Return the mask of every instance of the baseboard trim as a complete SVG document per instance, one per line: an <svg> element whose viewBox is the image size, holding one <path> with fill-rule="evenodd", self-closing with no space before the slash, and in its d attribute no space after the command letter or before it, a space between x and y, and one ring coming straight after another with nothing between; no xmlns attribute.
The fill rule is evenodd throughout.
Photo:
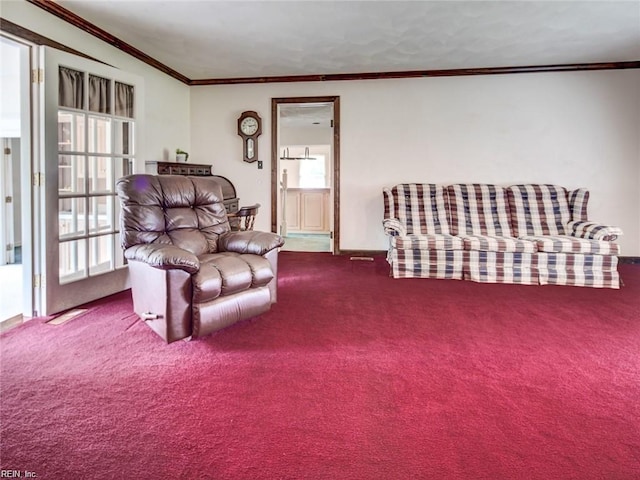
<svg viewBox="0 0 640 480"><path fill-rule="evenodd" d="M366 257L382 255L386 255L387 251L385 250L351 250L341 249L337 255L345 256L362 257Z"/></svg>
<svg viewBox="0 0 640 480"><path fill-rule="evenodd" d="M634 256L620 256L619 255L618 260L620 264L640 264L640 257Z"/></svg>
<svg viewBox="0 0 640 480"><path fill-rule="evenodd" d="M369 256L386 255L387 251L385 250L353 250L341 249L338 255L351 256ZM640 257L636 256L619 256L617 261L621 264L640 264Z"/></svg>

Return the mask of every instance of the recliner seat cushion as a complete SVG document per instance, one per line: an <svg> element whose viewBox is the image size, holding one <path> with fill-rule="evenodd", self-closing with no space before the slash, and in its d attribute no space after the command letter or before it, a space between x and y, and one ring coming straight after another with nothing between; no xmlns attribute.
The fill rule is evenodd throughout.
<svg viewBox="0 0 640 480"><path fill-rule="evenodd" d="M273 279L274 275L268 260L261 256L250 254L239 254L231 252L223 252L214 254L206 254L199 257L201 263L199 271L192 276L193 292L193 303L202 303L210 301L222 296L229 295L250 289L265 286Z"/></svg>

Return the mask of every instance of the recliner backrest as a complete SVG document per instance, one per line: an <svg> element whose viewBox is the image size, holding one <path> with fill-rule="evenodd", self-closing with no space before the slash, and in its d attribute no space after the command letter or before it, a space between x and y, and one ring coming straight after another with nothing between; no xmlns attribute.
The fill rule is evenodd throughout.
<svg viewBox="0 0 640 480"><path fill-rule="evenodd" d="M220 185L214 179L206 177L187 177L183 176L138 174L125 177L118 180L116 187L122 206L120 221L122 248L127 248L136 244L157 243L171 244L197 255L216 252L218 236L230 230Z"/></svg>

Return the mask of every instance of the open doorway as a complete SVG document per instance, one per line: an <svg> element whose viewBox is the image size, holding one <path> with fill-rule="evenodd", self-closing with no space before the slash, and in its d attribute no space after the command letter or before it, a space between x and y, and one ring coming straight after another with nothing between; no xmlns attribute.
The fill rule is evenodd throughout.
<svg viewBox="0 0 640 480"><path fill-rule="evenodd" d="M31 233L30 169L31 161L31 75L31 45L3 35L0 38L0 55L3 60L1 79L0 116L0 197L2 204L0 211L0 313L0 329L4 330L22 321L24 316L31 316L33 312L31 246L29 241Z"/></svg>
<svg viewBox="0 0 640 480"><path fill-rule="evenodd" d="M293 97L293 98L272 98L272 230L285 237L284 250L326 252L339 253L339 97Z"/></svg>

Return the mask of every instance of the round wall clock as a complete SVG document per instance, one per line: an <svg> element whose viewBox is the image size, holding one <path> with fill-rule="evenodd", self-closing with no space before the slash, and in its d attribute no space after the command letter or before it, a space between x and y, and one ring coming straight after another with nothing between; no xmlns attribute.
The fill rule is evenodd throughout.
<svg viewBox="0 0 640 480"><path fill-rule="evenodd" d="M258 145L257 138L261 133L261 119L255 111L244 111L238 119L238 135L242 137L243 143L243 160L246 162L255 162L258 158Z"/></svg>

